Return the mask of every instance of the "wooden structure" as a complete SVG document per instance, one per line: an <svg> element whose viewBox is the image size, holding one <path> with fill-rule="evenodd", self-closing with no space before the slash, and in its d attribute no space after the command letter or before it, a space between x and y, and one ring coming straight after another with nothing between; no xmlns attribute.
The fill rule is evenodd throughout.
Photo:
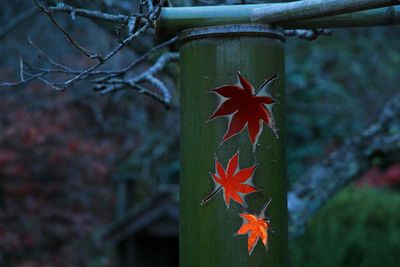
<svg viewBox="0 0 400 267"><path fill-rule="evenodd" d="M177 199L169 193L161 193L136 207L129 209L106 228L101 236L101 242L107 244L113 245L117 248L118 267L124 267L140 266L147 267L174 267L178 266L178 231L179 211Z"/></svg>

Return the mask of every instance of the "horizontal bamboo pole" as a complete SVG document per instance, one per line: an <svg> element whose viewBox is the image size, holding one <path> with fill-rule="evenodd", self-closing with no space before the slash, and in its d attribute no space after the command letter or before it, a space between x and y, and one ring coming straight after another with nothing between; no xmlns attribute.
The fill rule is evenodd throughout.
<svg viewBox="0 0 400 267"><path fill-rule="evenodd" d="M238 24L251 23L251 14L254 9L267 7L275 4L257 4L255 5L210 6L196 7L183 7L163 8L159 18L156 22L156 32L159 37L178 33L183 30L190 28L232 24ZM276 24L286 29L304 29L327 28L351 27L379 26L400 24L400 6L386 7L340 15L303 20L283 22Z"/></svg>
<svg viewBox="0 0 400 267"><path fill-rule="evenodd" d="M156 35L160 36L179 33L182 30L191 28L235 24L251 23L250 22L251 13L254 8L258 8L270 6L272 4L257 4L253 5L206 6L188 7L180 7L162 8L161 13L155 24Z"/></svg>
<svg viewBox="0 0 400 267"><path fill-rule="evenodd" d="M293 28L304 29L329 28L337 28L360 27L385 26L392 25L396 25L400 24L400 6L396 6L392 7L388 7L368 10L369 11L363 11L333 16L318 18L314 19L302 20L292 22L280 23L279 25L285 28L289 29Z"/></svg>
<svg viewBox="0 0 400 267"><path fill-rule="evenodd" d="M256 8L252 11L251 20L253 22L274 23L291 21L337 15L360 11L377 8L400 4L400 1L396 0L347 0L343 1L333 0L305 0L301 1L297 1L288 3L281 3L265 7Z"/></svg>

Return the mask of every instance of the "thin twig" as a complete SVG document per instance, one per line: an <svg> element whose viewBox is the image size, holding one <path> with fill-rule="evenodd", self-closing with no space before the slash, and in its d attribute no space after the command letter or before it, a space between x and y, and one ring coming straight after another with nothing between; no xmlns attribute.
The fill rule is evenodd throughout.
<svg viewBox="0 0 400 267"><path fill-rule="evenodd" d="M134 39L142 33L147 30L151 23L147 22L138 30L138 31L133 34L130 35L113 50L107 55L104 57L103 61L100 61L96 64L90 67L83 71L79 74L72 78L68 80L64 83L63 89L73 85L74 83L84 77L89 73L96 69L100 66L102 65L116 54L128 43Z"/></svg>
<svg viewBox="0 0 400 267"><path fill-rule="evenodd" d="M16 87L21 85L26 84L29 82L39 78L47 74L47 72L42 72L33 75L29 78L24 80L22 80L15 82L6 82L0 83L0 87Z"/></svg>
<svg viewBox="0 0 400 267"><path fill-rule="evenodd" d="M301 29L295 29L293 30L286 30L284 31L284 35L290 37L297 37L300 39L302 39L310 41L316 40L319 36L329 36L333 33L332 32L331 30L323 29L315 29L311 30Z"/></svg>
<svg viewBox="0 0 400 267"><path fill-rule="evenodd" d="M147 89L142 86L138 84L130 84L130 88L138 90L139 93L146 95L152 98L162 104L167 109L177 109L177 107L173 105L168 101L167 101L160 95Z"/></svg>
<svg viewBox="0 0 400 267"><path fill-rule="evenodd" d="M134 61L121 69L96 70L114 56L129 43L142 34L152 26L152 22L159 16L162 5L166 1L161 1L157 4L150 3L142 0L139 4L139 10L140 14L130 16L118 15L113 15L90 10L80 9L76 9L70 6L62 5L49 9L40 4L37 0L32 1L48 16L53 24L63 33L64 37L86 56L100 59L95 64L82 70L73 69L54 60L36 45L32 40L28 39L28 43L37 51L39 58L50 65L50 68L46 68L32 65L20 59L20 81L3 83L0 86L16 86L24 84L34 80L39 80L51 88L60 91L64 90L79 81L87 78L91 76L100 76L92 81L97 89L101 90L102 94L119 90L123 88L130 88L135 90L154 99L162 104L167 108L176 108L171 103L171 93L165 84L155 75L162 71L171 60L175 60L179 58L178 53L166 53L162 55L145 71L136 76L122 79L115 79L118 77L124 77L140 63L147 59L149 55L177 41L178 37L174 37L167 41L150 49L145 53ZM121 42L104 57L102 57L89 51L78 44L71 36L55 19L52 13L55 11L69 12L72 17L78 15L121 23L123 27L130 27L128 35L129 36L119 41ZM62 74L71 76L66 80L56 81L45 78L45 76L49 74ZM160 92L158 92L147 89L139 83L147 83ZM146 13L142 13L147 5Z"/></svg>
<svg viewBox="0 0 400 267"><path fill-rule="evenodd" d="M20 57L19 65L20 69L20 81L24 81L25 80L24 77L24 63L22 57Z"/></svg>
<svg viewBox="0 0 400 267"><path fill-rule="evenodd" d="M178 36L176 36L159 45L154 47L149 50L144 54L133 62L131 63L127 66L121 69L113 71L110 75L101 77L101 78L95 80L92 82L100 82L117 76L122 75L129 71L144 60L151 54L161 49L174 43L178 40Z"/></svg>
<svg viewBox="0 0 400 267"><path fill-rule="evenodd" d="M72 69L62 64L58 63L53 60L45 53L29 38L27 40L30 46L31 45L38 53L40 58L41 58L47 62L51 65L58 68L62 69L66 71L73 71Z"/></svg>
<svg viewBox="0 0 400 267"><path fill-rule="evenodd" d="M42 82L52 89L56 90L57 91L61 91L61 88L60 88L56 86L51 82L45 79L41 76L35 78L39 80ZM30 76L31 76L33 75L27 72L23 72L27 75Z"/></svg>
<svg viewBox="0 0 400 267"><path fill-rule="evenodd" d="M156 88L162 93L162 98L164 103L171 104L171 94L168 89L163 82L156 78L154 75L163 69L171 60L175 60L179 58L179 53L171 53L164 54L147 70L141 74L132 78L128 79L114 79L104 80L96 86L96 90L100 90L101 94L105 94L121 90L127 87L133 88L136 85L142 82L148 82Z"/></svg>
<svg viewBox="0 0 400 267"><path fill-rule="evenodd" d="M7 86L11 87L20 85L26 82L26 83L50 73L57 73L69 75L78 75L82 73L82 70L74 70L53 60L32 41L33 40L28 39L28 43L38 52L39 56L51 65L55 67L55 69L42 68L33 66L25 61L22 63L27 66L31 69L35 71L39 71L41 75L35 75L29 79L24 81L14 82L9 82L1 83L0 86L6 87ZM107 75L92 81L99 84L102 82L119 75L123 75L145 59L151 54L177 41L177 37L174 37L169 40L157 46L152 48L139 58L127 66L123 68L115 70L110 70L92 71L87 75ZM113 88L110 92L118 90L117 88ZM103 94L108 93L108 90L101 93ZM158 96L159 95L152 97L157 100ZM58 86L56 90L61 90ZM61 84L64 82L60 82L57 84ZM133 85L134 88L137 85ZM154 67L153 72L154 74ZM49 81L46 82L49 83ZM131 83L134 84L134 82Z"/></svg>
<svg viewBox="0 0 400 267"><path fill-rule="evenodd" d="M128 16L129 15L117 14L111 14L103 12L96 10L91 10L79 8L74 7L69 5L64 4L62 5L48 7L50 11L59 12L63 12L71 14L72 12L75 16L79 16L93 19L111 22L118 23L125 23L130 20L130 18L134 17L137 18L141 18L145 16L142 14L135 14Z"/></svg>
<svg viewBox="0 0 400 267"><path fill-rule="evenodd" d="M52 15L52 12L40 4L39 4L37 0L33 0L34 3L38 6L40 10L48 16L51 21L63 34L66 39L74 46L85 55L90 58L92 59L96 59L100 62L104 61L103 57L97 54L91 52L76 42L69 34L57 21Z"/></svg>

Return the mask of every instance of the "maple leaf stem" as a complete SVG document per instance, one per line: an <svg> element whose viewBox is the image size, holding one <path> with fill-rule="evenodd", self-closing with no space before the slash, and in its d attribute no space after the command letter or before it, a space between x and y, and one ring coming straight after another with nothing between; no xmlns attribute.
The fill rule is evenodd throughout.
<svg viewBox="0 0 400 267"><path fill-rule="evenodd" d="M203 205L209 201L212 197L222 189L222 186L220 186L204 198L201 200L200 204Z"/></svg>
<svg viewBox="0 0 400 267"><path fill-rule="evenodd" d="M262 209L260 215L260 217L266 217L266 216L265 214L268 207L271 202L271 198L269 198L269 199L265 204Z"/></svg>
<svg viewBox="0 0 400 267"><path fill-rule="evenodd" d="M271 76L262 83L260 87L256 90L254 95L257 95L261 90L263 88L266 86L267 86L271 83L276 79L280 77L279 76L278 74L275 74Z"/></svg>

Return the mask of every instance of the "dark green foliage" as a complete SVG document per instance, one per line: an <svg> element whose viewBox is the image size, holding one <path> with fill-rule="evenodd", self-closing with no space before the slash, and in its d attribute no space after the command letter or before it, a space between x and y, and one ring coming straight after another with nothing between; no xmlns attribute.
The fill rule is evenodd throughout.
<svg viewBox="0 0 400 267"><path fill-rule="evenodd" d="M159 131L151 132L143 139L143 143L135 150L126 157L118 166L113 176L114 180L132 180L134 183L134 191L133 198L138 204L160 190L170 189L174 189L179 176L179 163L178 156L179 148L178 137L179 127L170 127L168 136L164 135ZM176 125L178 123L173 119L168 123Z"/></svg>
<svg viewBox="0 0 400 267"><path fill-rule="evenodd" d="M305 267L375 267L387 267L398 266L400 258L399 252L400 248L400 194L396 192L366 188L360 188L350 187L342 192L323 208L310 223L304 235L293 242L291 248L292 261L294 266Z"/></svg>
<svg viewBox="0 0 400 267"><path fill-rule="evenodd" d="M385 103L399 91L398 72L400 64L399 40L400 27L377 27L373 28L333 30L333 35L329 37L321 37L312 43L292 38L287 41L286 58L287 78L287 94L288 170L288 175L291 182L303 174L308 167L342 144L348 138L356 136L369 124L376 120L379 112Z"/></svg>

